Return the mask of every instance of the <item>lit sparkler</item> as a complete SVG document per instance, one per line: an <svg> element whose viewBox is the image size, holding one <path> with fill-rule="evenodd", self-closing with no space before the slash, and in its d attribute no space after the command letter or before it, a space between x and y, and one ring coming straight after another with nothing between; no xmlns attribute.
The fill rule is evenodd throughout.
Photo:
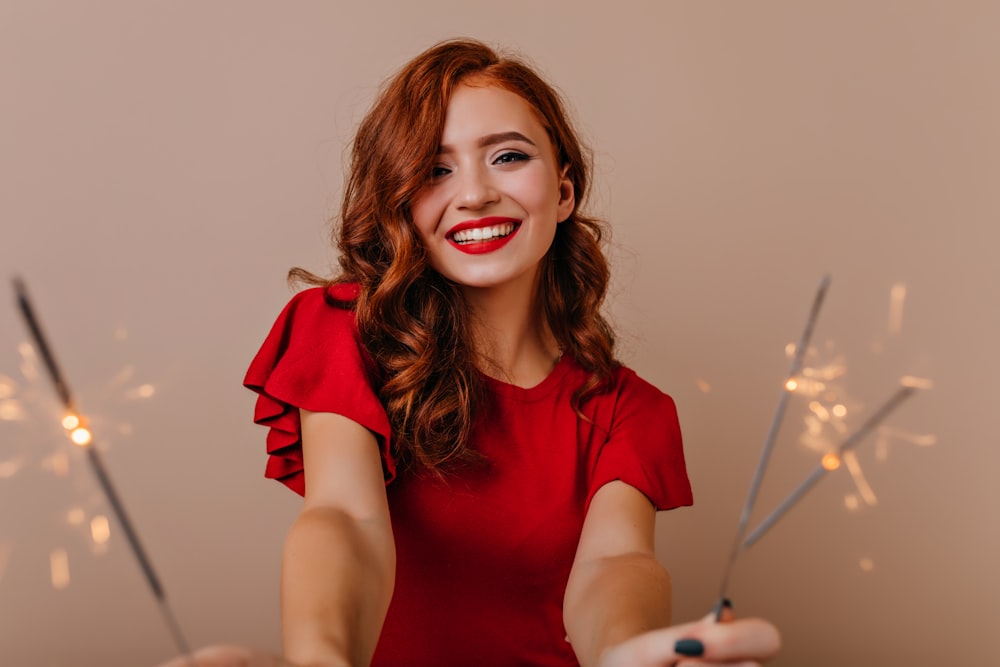
<svg viewBox="0 0 1000 667"><path fill-rule="evenodd" d="M754 474L741 515L729 560L724 571L718 599L715 609L716 620L721 619L724 608L729 579L735 560L742 548L742 543L770 455L780 427L790 395L799 385L801 380L799 376L806 351L809 345L818 316L830 283L830 276L824 276L819 285L802 334L792 354L792 363L772 421L764 443L758 465Z"/></svg>
<svg viewBox="0 0 1000 667"><path fill-rule="evenodd" d="M779 504L777 508L762 521L741 544L740 550L748 549L754 544L823 477L829 472L838 468L845 456L850 454L855 447L893 411L916 391L916 387L904 384L856 431L839 445L836 451L827 453L817 466L795 490Z"/></svg>
<svg viewBox="0 0 1000 667"><path fill-rule="evenodd" d="M826 452L816 467L796 489L787 497L747 536L746 529L784 412L789 394L798 393L810 397L803 440L809 444L826 442L822 432L830 428L843 438L847 431L845 418L848 413L847 401L830 388L830 384L845 374L846 369L842 359L836 356L829 363L803 369L803 360L830 277L824 277L815 298L802 337L797 345L789 344L787 351L792 359L792 365L760 457L741 516L734 545L724 571L720 593L714 612L716 620L721 619L729 579L736 557L754 544L813 488L823 476L844 464L851 475L861 499L871 506L877 502L876 496L864 476L853 449L869 434L879 428L882 421L917 390L930 388L930 381L908 376L901 379L899 389L855 431L845 438L838 447ZM899 284L894 286L891 295L889 329L892 334L900 333L905 286ZM858 509L859 496L851 496L844 500L848 509ZM866 558L861 569L871 571L873 564ZM884 438L885 432L879 431Z"/></svg>
<svg viewBox="0 0 1000 667"><path fill-rule="evenodd" d="M97 448L93 446L93 436L86 418L77 408L68 384L45 337L31 304L23 281L15 278L13 282L19 309L34 341L50 379L65 411L62 424L72 442L84 449L93 472L127 539L132 551L159 606L179 651L186 656L191 666L195 665L189 646L168 603L165 592L140 541L131 521L104 465ZM53 586L58 589L69 584L69 567L66 550L56 549L50 555ZM105 543L110 535L110 527L106 517L96 516L89 522L94 543L99 545ZM152 386L148 385L141 393L151 395ZM27 378L33 369L21 368Z"/></svg>

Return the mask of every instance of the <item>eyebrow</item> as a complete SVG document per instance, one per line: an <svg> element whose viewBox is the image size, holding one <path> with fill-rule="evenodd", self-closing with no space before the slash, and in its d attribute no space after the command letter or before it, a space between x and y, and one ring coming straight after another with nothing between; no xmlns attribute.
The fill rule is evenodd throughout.
<svg viewBox="0 0 1000 667"><path fill-rule="evenodd" d="M505 132L495 133L485 135L477 140L477 146L481 148L492 146L501 143L512 140L525 142L532 146L537 147L535 143L527 137L519 132L515 131L509 131ZM442 144L439 148L439 154L447 154L453 152L452 147Z"/></svg>

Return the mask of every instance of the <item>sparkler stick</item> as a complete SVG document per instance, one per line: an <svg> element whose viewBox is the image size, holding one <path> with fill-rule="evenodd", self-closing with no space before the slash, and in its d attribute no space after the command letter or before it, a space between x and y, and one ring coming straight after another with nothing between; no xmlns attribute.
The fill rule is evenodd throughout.
<svg viewBox="0 0 1000 667"><path fill-rule="evenodd" d="M718 599L714 609L715 618L719 622L723 612L729 580L734 562L740 552L749 521L759 490L785 411L790 395L795 387L794 382L801 370L805 354L813 333L819 312L830 284L830 275L825 275L821 280L815 296L803 331L794 351L788 377L782 389L761 453L742 511L731 553L724 571Z"/></svg>
<svg viewBox="0 0 1000 667"><path fill-rule="evenodd" d="M103 492L121 526L133 553L159 606L179 652L184 655L191 666L196 667L190 648L168 603L165 592L140 541L131 521L96 448L92 444L92 437L77 409L71 392L44 334L30 302L24 282L19 278L14 278L13 282L19 309L40 354L56 391L68 414L63 424L71 433L71 439L86 450L88 460Z"/></svg>
<svg viewBox="0 0 1000 667"><path fill-rule="evenodd" d="M839 462L843 455L855 447L895 409L915 392L917 387L910 385L903 385L865 422L852 434L839 445L831 460L829 453L823 460L789 496L770 514L764 519L740 545L740 550L748 549L755 543L823 477L827 473L839 467Z"/></svg>

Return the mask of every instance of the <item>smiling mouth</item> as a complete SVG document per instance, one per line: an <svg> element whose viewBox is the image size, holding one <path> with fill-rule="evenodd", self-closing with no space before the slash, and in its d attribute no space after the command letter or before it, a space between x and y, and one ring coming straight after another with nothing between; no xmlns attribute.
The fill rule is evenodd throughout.
<svg viewBox="0 0 1000 667"><path fill-rule="evenodd" d="M449 236L450 240L459 245L465 245L480 242L484 242L493 241L507 237L514 233L518 227L520 223L508 222L490 226L466 229L453 232Z"/></svg>

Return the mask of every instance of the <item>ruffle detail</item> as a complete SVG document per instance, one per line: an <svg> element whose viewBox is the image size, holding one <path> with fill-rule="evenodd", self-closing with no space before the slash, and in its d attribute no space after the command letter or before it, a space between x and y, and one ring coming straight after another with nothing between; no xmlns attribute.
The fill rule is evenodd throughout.
<svg viewBox="0 0 1000 667"><path fill-rule="evenodd" d="M266 439L267 462L264 477L278 480L302 496L305 491L299 409L340 414L367 428L376 436L380 449L386 484L396 477L396 463L390 452L390 428L388 418L377 396L375 363L359 341L353 312L348 305L357 295L357 285L335 285L329 288L312 288L295 295L280 314L246 373L243 384L258 394L254 415L254 422L269 428Z"/></svg>

